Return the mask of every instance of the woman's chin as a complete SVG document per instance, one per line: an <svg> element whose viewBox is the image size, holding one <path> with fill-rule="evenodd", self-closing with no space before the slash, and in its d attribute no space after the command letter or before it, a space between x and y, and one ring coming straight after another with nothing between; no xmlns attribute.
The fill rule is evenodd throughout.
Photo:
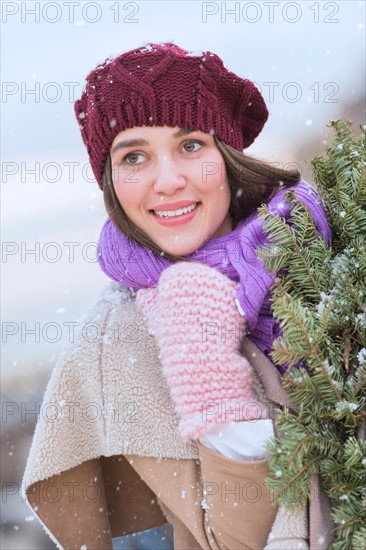
<svg viewBox="0 0 366 550"><path fill-rule="evenodd" d="M198 249L203 245L203 241L198 243L198 242L186 243L182 243L176 242L174 245L172 242L166 243L160 243L159 246L164 252L169 254L173 256L182 256L182 257L190 255Z"/></svg>

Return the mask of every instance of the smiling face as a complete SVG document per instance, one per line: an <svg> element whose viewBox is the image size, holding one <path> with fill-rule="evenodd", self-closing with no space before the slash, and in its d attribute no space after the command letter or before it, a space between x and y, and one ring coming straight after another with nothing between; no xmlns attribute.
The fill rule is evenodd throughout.
<svg viewBox="0 0 366 550"><path fill-rule="evenodd" d="M229 211L231 198L224 160L211 135L198 131L190 131L176 127L148 127L144 126L131 128L119 133L114 140L110 149L112 168L112 178L117 197L128 218L146 234L163 250L173 255L185 256L192 253L209 240L232 231L232 221Z"/></svg>

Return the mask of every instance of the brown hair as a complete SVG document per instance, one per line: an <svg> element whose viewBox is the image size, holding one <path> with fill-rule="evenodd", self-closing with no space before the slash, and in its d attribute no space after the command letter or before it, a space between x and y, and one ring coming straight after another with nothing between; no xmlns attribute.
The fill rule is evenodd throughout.
<svg viewBox="0 0 366 550"><path fill-rule="evenodd" d="M229 211L233 221L234 229L239 222L247 217L262 204L266 202L276 190L283 186L290 186L300 182L301 175L299 170L278 168L266 161L249 156L236 150L214 136L215 143L225 162L228 180L231 190L231 200ZM162 255L172 261L189 261L187 257L174 256L164 251L154 243L152 239L140 229L128 218L119 202L115 192L112 176L111 158L108 153L103 174L103 191L105 207L109 217L121 232L158 254Z"/></svg>

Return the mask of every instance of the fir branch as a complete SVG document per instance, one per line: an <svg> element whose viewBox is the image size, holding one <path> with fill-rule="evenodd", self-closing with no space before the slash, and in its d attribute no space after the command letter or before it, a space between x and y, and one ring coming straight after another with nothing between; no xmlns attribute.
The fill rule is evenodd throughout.
<svg viewBox="0 0 366 550"><path fill-rule="evenodd" d="M336 454L344 449L342 444L320 435L321 434L307 434L302 440L298 442L292 450L292 458L289 462L291 463L297 453L308 453L312 446L317 448L323 442L322 452L329 454Z"/></svg>
<svg viewBox="0 0 366 550"><path fill-rule="evenodd" d="M264 207L259 210L269 242L259 252L267 268L280 273L272 290L272 311L280 326L283 335L274 342L270 358L277 364L286 364L289 368L283 379L283 387L287 389L294 407L291 411L284 409L276 419L277 437L268 447L269 467L275 478L267 480L278 503L291 506L285 495L299 496L302 503L309 492L310 475L318 471L321 483L332 502L332 516L336 523L335 539L331 549L365 548L366 498L364 491L366 484L366 204L365 140L366 131L362 128L362 137L354 135L346 122L341 120L333 123L334 137L324 156L312 160L313 172L332 232L332 246L327 248L324 240L317 236L311 215L293 192L286 193L286 200L291 201L291 218L287 221L275 216ZM307 367L298 369L299 363Z"/></svg>
<svg viewBox="0 0 366 550"><path fill-rule="evenodd" d="M258 210L260 220L264 221L264 230L268 239L268 244L257 248L257 254L264 262L267 269L275 274L288 263L289 275L296 283L300 281L307 286L305 295L313 301L319 298L321 290L315 277L313 267L310 265L308 255L304 254L304 246L302 241L307 235L311 240L316 238L316 233L314 224L311 216L305 206L298 200L292 191L285 193L284 200L288 202L293 202L297 201L291 212L291 222L287 223L281 218L269 210L266 205L261 206ZM298 241L298 235L300 235L300 241Z"/></svg>
<svg viewBox="0 0 366 550"><path fill-rule="evenodd" d="M276 490L276 482L271 478L266 478L265 483L272 489L273 493L273 498L280 502L284 505L288 504L288 498L286 498L285 492L292 488L296 481L305 474L308 480L317 471L320 460L318 457L314 457L306 462L303 466L296 471L290 478L283 483ZM305 498L310 496L310 491L308 487L305 492L301 492L300 497L299 504L301 504Z"/></svg>

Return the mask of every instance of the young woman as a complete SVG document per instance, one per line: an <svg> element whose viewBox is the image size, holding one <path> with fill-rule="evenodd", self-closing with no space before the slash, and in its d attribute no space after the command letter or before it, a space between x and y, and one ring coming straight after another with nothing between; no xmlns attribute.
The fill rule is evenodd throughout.
<svg viewBox="0 0 366 550"><path fill-rule="evenodd" d="M84 316L85 327L94 326L96 337L81 329L76 341L63 352L48 384L24 478L24 494L59 548L117 548L117 537L142 531L169 522L173 527L174 548L243 549L327 548L331 539L329 511L314 478L315 499L309 503L310 514L276 509L263 479L270 476L266 458L266 442L273 436L274 404L290 404L279 379L285 368L277 368L268 358L274 338L280 333L270 308L271 286L277 274L267 273L255 250L267 241L256 210L263 202L291 225L291 204L284 200L285 191L291 188L313 214L319 234L329 241L330 236L325 214L315 190L300 180L300 173L276 169L241 152L255 140L269 116L264 100L253 83L227 71L219 57L210 52L195 54L171 44L150 44L105 61L89 74L81 99L76 102L75 111L94 173L102 192L109 217L102 230L98 255L101 267L114 281ZM54 406L50 420L49 403Z"/></svg>

